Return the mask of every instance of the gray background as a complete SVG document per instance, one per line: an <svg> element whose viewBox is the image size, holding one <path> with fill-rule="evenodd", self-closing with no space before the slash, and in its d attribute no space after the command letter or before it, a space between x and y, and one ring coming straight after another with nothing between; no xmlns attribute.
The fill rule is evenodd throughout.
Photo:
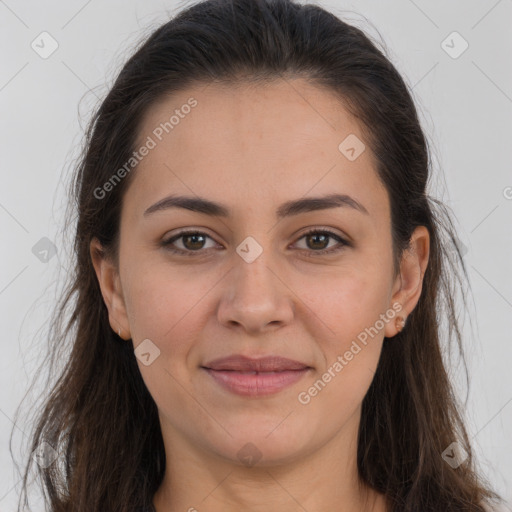
<svg viewBox="0 0 512 512"><path fill-rule="evenodd" d="M473 296L469 315L475 327L465 326L466 346L470 375L470 392L466 408L469 430L482 471L505 497L512 501L512 381L509 366L512 356L511 330L512 306L512 184L511 157L512 115L512 0L458 1L395 0L386 2L326 0L318 3L358 26L375 39L384 41L391 59L413 90L423 125L432 146L436 175L431 193L447 202L458 219L459 238L469 270ZM0 0L0 108L1 172L0 205L1 249L0 304L3 331L0 382L0 512L14 510L21 482L9 454L9 436L15 421L14 452L18 457L27 446L30 421L25 418L15 419L14 413L45 353L45 324L68 263L69 247L59 238L63 220L66 185L92 108L97 105L135 44L188 2L153 0L30 1ZM41 32L47 31L58 44L58 49L45 60L31 46L33 41L41 46ZM454 365L453 376L463 397L466 391L460 371ZM56 254L41 252L49 245L44 236L56 245ZM470 46L458 56L465 39ZM50 39L45 40L46 51L50 48ZM449 35L456 30L462 38Z"/></svg>

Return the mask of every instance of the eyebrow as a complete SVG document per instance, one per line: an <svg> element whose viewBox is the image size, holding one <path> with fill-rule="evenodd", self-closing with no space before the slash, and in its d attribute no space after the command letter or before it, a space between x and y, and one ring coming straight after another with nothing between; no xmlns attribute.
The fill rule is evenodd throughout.
<svg viewBox="0 0 512 512"><path fill-rule="evenodd" d="M313 211L329 209L341 207L349 207L367 215L369 214L366 208L360 203L348 195L342 194L332 194L321 197L312 197L289 201L284 203L277 209L276 213L277 219ZM229 217L233 214L229 208L219 203L200 197L169 195L146 209L143 215L146 216L158 211L174 208L181 208L212 216L225 217Z"/></svg>

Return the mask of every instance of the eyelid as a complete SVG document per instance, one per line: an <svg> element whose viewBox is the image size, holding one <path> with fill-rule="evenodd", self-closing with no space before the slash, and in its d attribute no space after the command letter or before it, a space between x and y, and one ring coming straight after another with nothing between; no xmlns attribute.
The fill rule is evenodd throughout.
<svg viewBox="0 0 512 512"><path fill-rule="evenodd" d="M299 239L309 234L318 232L323 233L327 233L342 240L342 241L348 245L352 245L352 239L347 235L343 232L338 229L320 225L314 225L309 227L305 228L304 227L305 231L299 231L296 239Z"/></svg>

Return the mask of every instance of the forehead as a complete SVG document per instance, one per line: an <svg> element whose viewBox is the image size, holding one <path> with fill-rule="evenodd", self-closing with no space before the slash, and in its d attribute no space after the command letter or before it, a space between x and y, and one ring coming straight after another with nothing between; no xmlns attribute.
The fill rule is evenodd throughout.
<svg viewBox="0 0 512 512"><path fill-rule="evenodd" d="M330 92L301 79L289 80L279 79L269 83L227 85L215 83L196 85L162 99L147 111L141 124L136 147L140 147L151 139L153 147L137 166L133 182L126 194L126 201L136 209L138 215L150 204L170 193L187 193L230 204L238 204L245 210L251 206L279 203L306 195L339 192L358 196L361 202L372 202L367 209L374 209L377 215L386 213L387 204L375 200L376 194L385 200L385 192L375 172L375 162L368 146L355 160L347 158L345 140L356 140L362 146L364 138L357 120L345 109L340 99Z"/></svg>

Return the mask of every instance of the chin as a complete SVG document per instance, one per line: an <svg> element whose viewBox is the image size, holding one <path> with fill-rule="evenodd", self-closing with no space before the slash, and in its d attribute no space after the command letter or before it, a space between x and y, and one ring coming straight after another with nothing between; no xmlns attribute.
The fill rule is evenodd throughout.
<svg viewBox="0 0 512 512"><path fill-rule="evenodd" d="M212 440L211 447L217 454L235 464L248 467L269 467L287 464L314 451L319 441L317 430L309 435L305 431L300 432L289 425L286 429L284 424L278 425L282 418L273 424L272 428L269 428L267 423L261 423L260 427L253 422L237 429L232 437L224 436L222 440Z"/></svg>

